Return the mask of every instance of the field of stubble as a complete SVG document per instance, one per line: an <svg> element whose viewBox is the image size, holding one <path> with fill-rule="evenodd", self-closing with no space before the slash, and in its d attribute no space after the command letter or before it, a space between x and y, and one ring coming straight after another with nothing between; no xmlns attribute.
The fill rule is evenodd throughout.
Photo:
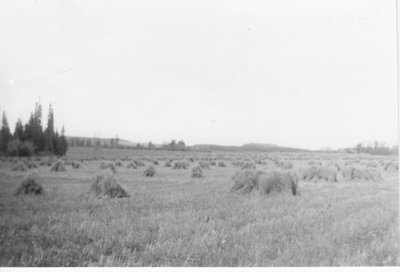
<svg viewBox="0 0 400 272"><path fill-rule="evenodd" d="M340 266L399 265L399 203L398 172L385 171L379 161L397 161L397 158L335 154L214 153L143 151L102 151L96 154L90 149L72 149L63 161L82 159L81 168L75 170L68 164L66 172L50 172L50 166L41 166L36 170L43 178L44 196L14 196L16 189L27 172L10 171L15 163L8 160L0 162L0 266ZM323 164L333 160L342 165L349 160L363 168L370 161L376 162L376 168L385 180L377 182L315 182L299 181L300 195L281 194L263 195L256 193L245 195L229 193L233 183L231 177L241 169L231 163L236 160L262 161L255 164L257 169L265 172L281 169L272 160L277 158L292 162L292 172L309 167L310 160L319 161ZM92 177L101 172L99 166L103 160L121 157L123 166L117 167L117 179L131 197L115 199L94 197L88 193ZM211 166L210 170L204 170L204 178L192 178L190 169L201 160L210 160L225 161L226 167ZM155 177L143 177L144 167L125 169L131 159L140 159L148 165L150 161L157 160ZM166 160L187 160L193 158L190 168L178 170L163 166Z"/></svg>

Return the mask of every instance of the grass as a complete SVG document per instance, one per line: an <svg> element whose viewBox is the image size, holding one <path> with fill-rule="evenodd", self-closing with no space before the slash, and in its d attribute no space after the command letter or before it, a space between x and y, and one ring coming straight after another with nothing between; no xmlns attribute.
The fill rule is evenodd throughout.
<svg viewBox="0 0 400 272"><path fill-rule="evenodd" d="M160 166L152 180L143 176L143 169L122 169L116 174L120 183L130 194L130 198L114 199L99 199L86 194L90 187L90 177L99 172L100 161L83 162L82 169L60 173L51 173L48 167L41 167L37 170L44 179L42 184L47 193L39 197L34 196L14 197L13 194L25 174L11 171L11 163L4 162L0 170L0 259L0 266L340 266L399 265L398 182L397 174L386 174L384 182L317 183L299 182L301 195L280 194L267 196L258 194L240 195L228 193L233 184L231 179L237 169L230 166L213 168L202 180L192 181L190 169L179 171ZM308 160L292 160L295 169L308 166ZM163 158L164 154L152 153L147 157L157 156ZM268 171L261 165L257 165L258 170ZM173 152L164 156L176 156Z"/></svg>

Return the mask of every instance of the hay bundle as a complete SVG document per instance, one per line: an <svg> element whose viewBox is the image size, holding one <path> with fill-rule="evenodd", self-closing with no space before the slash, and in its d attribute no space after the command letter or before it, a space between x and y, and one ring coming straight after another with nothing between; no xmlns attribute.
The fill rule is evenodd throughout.
<svg viewBox="0 0 400 272"><path fill-rule="evenodd" d="M138 160L134 160L134 164L135 163L137 167L144 167L145 165L146 164L142 161Z"/></svg>
<svg viewBox="0 0 400 272"><path fill-rule="evenodd" d="M362 169L354 167L344 168L343 173L344 179L348 180L349 181L381 181L382 179L381 175L376 171L366 169Z"/></svg>
<svg viewBox="0 0 400 272"><path fill-rule="evenodd" d="M217 162L213 160L213 161L210 162L211 167L212 166L216 166L217 164Z"/></svg>
<svg viewBox="0 0 400 272"><path fill-rule="evenodd" d="M176 161L173 166L173 169L187 169L189 165L189 163L188 162L180 161Z"/></svg>
<svg viewBox="0 0 400 272"><path fill-rule="evenodd" d="M49 157L46 163L47 166L52 166L55 161L56 161L55 158L51 157Z"/></svg>
<svg viewBox="0 0 400 272"><path fill-rule="evenodd" d="M248 162L244 162L241 168L242 170L249 169L256 169L256 167L254 163L247 161Z"/></svg>
<svg viewBox="0 0 400 272"><path fill-rule="evenodd" d="M340 178L337 174L337 172L336 168L330 167L312 167L310 168L305 170L301 176L302 180L315 182L320 181L324 181L337 182Z"/></svg>
<svg viewBox="0 0 400 272"><path fill-rule="evenodd" d="M233 186L230 190L230 192L235 192L241 194L246 194L258 189L259 185L259 178L262 174L262 172L260 171L248 170L244 171L238 172L231 178L234 182Z"/></svg>
<svg viewBox="0 0 400 272"><path fill-rule="evenodd" d="M218 161L218 167L226 167L226 164L222 161Z"/></svg>
<svg viewBox="0 0 400 272"><path fill-rule="evenodd" d="M398 163L390 162L388 163L384 166L384 170L387 171L391 172L395 172L399 170L399 167Z"/></svg>
<svg viewBox="0 0 400 272"><path fill-rule="evenodd" d="M195 178L200 178L204 177L202 169L200 166L196 166L192 168L192 177Z"/></svg>
<svg viewBox="0 0 400 272"><path fill-rule="evenodd" d="M21 184L17 189L15 193L15 195L21 195L19 194L28 195L40 195L44 194L44 190L41 184L42 179L37 173L33 172L29 174L23 179L23 180Z"/></svg>
<svg viewBox="0 0 400 272"><path fill-rule="evenodd" d="M278 162L277 166L283 169L289 169L293 168L293 164L290 162L289 162L282 161Z"/></svg>
<svg viewBox="0 0 400 272"><path fill-rule="evenodd" d="M126 168L129 169L137 169L137 165L133 162L130 162L127 166Z"/></svg>
<svg viewBox="0 0 400 272"><path fill-rule="evenodd" d="M81 163L77 161L73 161L71 164L73 169L77 169L81 168Z"/></svg>
<svg viewBox="0 0 400 272"><path fill-rule="evenodd" d="M311 160L308 164L311 166L322 166L322 163L319 161Z"/></svg>
<svg viewBox="0 0 400 272"><path fill-rule="evenodd" d="M116 160L115 162L115 166L120 167L124 166L123 165L121 160Z"/></svg>
<svg viewBox="0 0 400 272"><path fill-rule="evenodd" d="M258 159L254 162L257 164L262 165L266 165L266 162L262 160Z"/></svg>
<svg viewBox="0 0 400 272"><path fill-rule="evenodd" d="M259 177L259 182L260 192L264 194L276 193L287 192L291 193L293 195L299 195L297 176L295 174L286 172L287 173L280 173L275 171L270 173L264 174Z"/></svg>
<svg viewBox="0 0 400 272"><path fill-rule="evenodd" d="M166 167L171 167L172 165L170 161L166 161L164 165Z"/></svg>
<svg viewBox="0 0 400 272"><path fill-rule="evenodd" d="M33 161L25 161L25 163L27 167L27 168L32 169L36 169L38 168L37 164Z"/></svg>
<svg viewBox="0 0 400 272"><path fill-rule="evenodd" d="M199 161L199 166L203 169L211 169L210 164L206 161Z"/></svg>
<svg viewBox="0 0 400 272"><path fill-rule="evenodd" d="M53 172L63 172L67 171L64 164L62 160L58 160L51 168L50 171Z"/></svg>
<svg viewBox="0 0 400 272"><path fill-rule="evenodd" d="M109 169L115 174L117 172L116 169L116 168L113 163L107 162L102 162L100 166L100 169L104 170Z"/></svg>
<svg viewBox="0 0 400 272"><path fill-rule="evenodd" d="M28 170L27 169L26 165L22 162L19 162L10 170L15 171L20 171L24 172Z"/></svg>
<svg viewBox="0 0 400 272"><path fill-rule="evenodd" d="M112 198L117 198L128 197L129 195L124 188L120 185L118 183L115 177L112 173L104 173L96 175L92 180L92 183L89 192L95 195L96 196L106 196Z"/></svg>
<svg viewBox="0 0 400 272"><path fill-rule="evenodd" d="M154 165L150 165L144 172L144 174L143 172L144 176L149 177L153 177L156 173L156 171Z"/></svg>
<svg viewBox="0 0 400 272"><path fill-rule="evenodd" d="M371 168L375 168L379 165L375 162L371 161L371 162L366 163L366 167Z"/></svg>

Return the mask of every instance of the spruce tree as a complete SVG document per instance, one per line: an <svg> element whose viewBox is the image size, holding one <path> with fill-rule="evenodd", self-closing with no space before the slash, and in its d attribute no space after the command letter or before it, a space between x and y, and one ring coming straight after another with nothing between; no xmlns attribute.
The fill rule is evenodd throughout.
<svg viewBox="0 0 400 272"><path fill-rule="evenodd" d="M50 103L48 116L47 123L47 127L44 133L44 149L45 151L54 152L53 138L55 133L54 132L54 115L53 110L51 105Z"/></svg>
<svg viewBox="0 0 400 272"><path fill-rule="evenodd" d="M16 124L13 137L16 139L20 140L21 142L25 141L24 127L23 126L21 119L18 119L17 123Z"/></svg>
<svg viewBox="0 0 400 272"><path fill-rule="evenodd" d="M0 151L6 152L8 142L12 140L12 134L11 134L7 119L6 114L7 113L3 112L2 125L2 127L0 131L1 137L1 142Z"/></svg>

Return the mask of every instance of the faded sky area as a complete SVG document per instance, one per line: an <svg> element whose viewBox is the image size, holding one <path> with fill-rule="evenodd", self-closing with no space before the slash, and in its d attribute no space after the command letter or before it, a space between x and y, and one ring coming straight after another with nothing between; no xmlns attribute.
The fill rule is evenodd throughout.
<svg viewBox="0 0 400 272"><path fill-rule="evenodd" d="M46 118L49 103L53 104L57 128L65 125L67 135L109 137L116 136L133 141L162 143L171 139L183 139L189 145L204 143L235 145L254 142L313 149L329 147L335 148L353 146L359 142L378 140L392 144L397 143L396 37L395 0L350 0L202 1L145 0L141 1L1 0L0 5L0 111L6 110L12 129L19 116L25 123L40 96Z"/></svg>

